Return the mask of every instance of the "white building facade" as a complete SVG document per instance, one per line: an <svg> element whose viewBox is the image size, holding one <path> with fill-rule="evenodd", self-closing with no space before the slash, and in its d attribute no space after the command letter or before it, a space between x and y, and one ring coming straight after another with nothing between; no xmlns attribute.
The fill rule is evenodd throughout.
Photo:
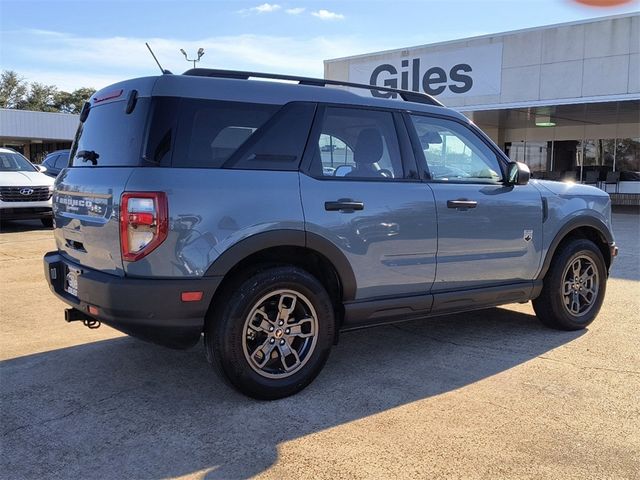
<svg viewBox="0 0 640 480"><path fill-rule="evenodd" d="M618 200L631 200L627 194L640 194L640 14L634 13L420 46L324 61L325 78L425 92L434 96L444 104L464 113L489 135L513 160L523 161L529 165L535 177L572 180L594 183L612 193L618 193ZM371 91L374 95L385 96L384 92Z"/></svg>
<svg viewBox="0 0 640 480"><path fill-rule="evenodd" d="M34 163L40 163L47 154L57 150L69 148L79 123L79 115L60 113L43 112L11 109L0 109L0 146L12 148L24 155Z"/></svg>

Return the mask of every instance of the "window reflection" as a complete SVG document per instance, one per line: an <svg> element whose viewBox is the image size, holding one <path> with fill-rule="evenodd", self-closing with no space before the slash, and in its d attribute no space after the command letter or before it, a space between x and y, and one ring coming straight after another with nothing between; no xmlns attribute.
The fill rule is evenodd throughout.
<svg viewBox="0 0 640 480"><path fill-rule="evenodd" d="M532 141L511 142L505 144L505 151L511 160L527 163L534 178L561 180L589 181L589 183L600 184L606 181L608 172L620 172L620 181L640 181L640 138L604 139L566 140L544 142Z"/></svg>
<svg viewBox="0 0 640 480"><path fill-rule="evenodd" d="M625 180L627 176L635 178L629 178L629 180L640 180L640 138L623 138L617 140L615 152L615 170L620 171L622 180Z"/></svg>

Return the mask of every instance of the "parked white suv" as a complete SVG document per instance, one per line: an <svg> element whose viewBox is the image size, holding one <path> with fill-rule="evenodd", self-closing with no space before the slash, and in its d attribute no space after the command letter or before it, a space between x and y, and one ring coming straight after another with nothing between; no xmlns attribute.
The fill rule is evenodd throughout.
<svg viewBox="0 0 640 480"><path fill-rule="evenodd" d="M0 220L23 219L40 219L44 226L53 226L51 195L52 196L54 179L46 175L23 156L13 150L5 148L0 148Z"/></svg>

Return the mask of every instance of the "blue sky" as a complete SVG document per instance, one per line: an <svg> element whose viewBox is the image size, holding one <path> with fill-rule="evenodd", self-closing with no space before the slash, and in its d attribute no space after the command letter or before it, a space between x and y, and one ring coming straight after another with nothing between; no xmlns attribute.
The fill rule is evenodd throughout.
<svg viewBox="0 0 640 480"><path fill-rule="evenodd" d="M267 4L263 1L170 1L166 0L140 1L64 1L0 0L0 68L15 70L28 79L69 89L85 86L99 88L121 79L158 73L157 69L144 44L145 40L151 44L164 67L180 73L189 67L178 50L183 48L192 55L201 46L206 51L199 66L215 68L242 69L316 76L323 76L323 60L327 59L518 29L637 11L640 3L636 0L616 8L585 7L572 0L524 0L320 1L270 0Z"/></svg>

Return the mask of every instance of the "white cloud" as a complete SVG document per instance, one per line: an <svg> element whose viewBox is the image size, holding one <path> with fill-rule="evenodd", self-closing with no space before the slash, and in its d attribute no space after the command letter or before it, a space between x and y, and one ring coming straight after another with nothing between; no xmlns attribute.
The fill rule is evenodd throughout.
<svg viewBox="0 0 640 480"><path fill-rule="evenodd" d="M253 7L246 9L239 10L237 13L243 14L256 13L269 13L274 12L281 9L281 6L277 4L263 3L263 4Z"/></svg>
<svg viewBox="0 0 640 480"><path fill-rule="evenodd" d="M346 17L342 14L341 14L329 11L324 9L320 9L320 10L312 12L312 15L322 20L342 20Z"/></svg>
<svg viewBox="0 0 640 480"><path fill-rule="evenodd" d="M275 11L280 10L281 6L277 4L273 4L265 3L258 6L252 8L252 10L256 11L259 13L266 13Z"/></svg>
<svg viewBox="0 0 640 480"><path fill-rule="evenodd" d="M49 85L54 85L60 90L69 92L82 87L87 87L99 89L123 80L124 78L115 74L110 75L95 74L91 72L79 72L75 73L67 71L57 70L51 70L36 68L23 68L13 67L12 69L16 71L29 82L37 82ZM159 72L156 65L156 72Z"/></svg>
<svg viewBox="0 0 640 480"><path fill-rule="evenodd" d="M287 9L284 11L288 14L293 15L298 15L304 12L306 8L302 7L296 7L294 8Z"/></svg>
<svg viewBox="0 0 640 480"><path fill-rule="evenodd" d="M185 61L179 50L183 48L190 54L202 47L206 52L198 66L213 68L260 71L319 77L323 76L323 60L381 50L386 44L355 36L337 36L295 37L245 34L229 36L206 37L198 39L117 37L105 38L71 35L66 33L28 30L18 30L4 33L2 41L4 47L3 68L15 70L29 80L49 84L56 84L60 89L69 90L85 86L100 88L120 80L142 76L158 75L159 69L143 43L148 40L163 67L179 74L193 66Z"/></svg>

